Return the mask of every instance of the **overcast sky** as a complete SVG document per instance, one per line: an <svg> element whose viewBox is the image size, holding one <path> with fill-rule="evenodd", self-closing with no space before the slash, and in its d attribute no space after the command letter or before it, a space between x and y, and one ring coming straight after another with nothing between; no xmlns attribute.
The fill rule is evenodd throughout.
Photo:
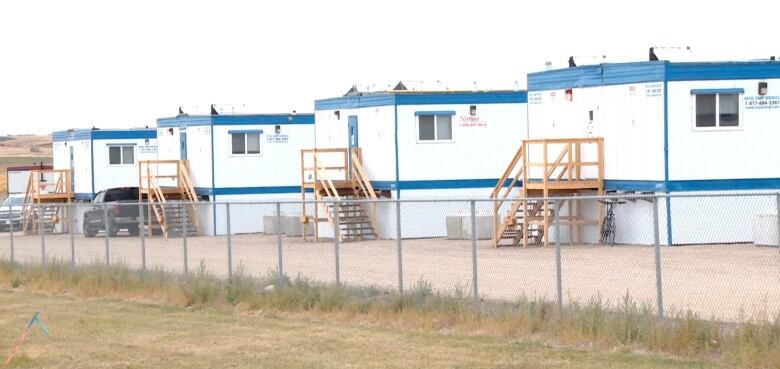
<svg viewBox="0 0 780 369"><path fill-rule="evenodd" d="M692 46L691 53L668 49L657 53L672 60L748 60L780 55L775 18L780 6L771 1L720 1L696 2L655 0L610 2L588 1L381 1L142 1L25 1L1 1L0 11L0 134L43 133L77 127L117 127L154 126L156 118L175 115L179 105L188 113L205 113L212 102L225 111L267 113L312 112L315 99L341 96L354 83L361 89L383 90L400 80L425 89L471 89L475 80L479 89L525 88L525 73L543 70L545 60L551 60L554 67L564 67L569 55L577 55L579 64L600 63L604 54L609 62L646 60L649 46Z"/></svg>

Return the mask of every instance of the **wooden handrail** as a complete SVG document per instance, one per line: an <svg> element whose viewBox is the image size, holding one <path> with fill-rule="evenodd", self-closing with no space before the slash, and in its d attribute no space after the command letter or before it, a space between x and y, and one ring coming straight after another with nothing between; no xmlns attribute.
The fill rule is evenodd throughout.
<svg viewBox="0 0 780 369"><path fill-rule="evenodd" d="M491 194L491 198L495 198L498 194L508 178L512 171L516 166L518 162L524 155L524 145L521 146L516 152L513 158L502 175L499 181L494 188Z"/></svg>
<svg viewBox="0 0 780 369"><path fill-rule="evenodd" d="M367 193L372 200L377 200L376 194L368 176L362 164L362 161L359 154L358 148L356 148L351 152L352 164L352 169L359 185L364 192ZM378 232L378 222L376 216L376 202L370 203L371 213L369 217L369 221L373 229Z"/></svg>

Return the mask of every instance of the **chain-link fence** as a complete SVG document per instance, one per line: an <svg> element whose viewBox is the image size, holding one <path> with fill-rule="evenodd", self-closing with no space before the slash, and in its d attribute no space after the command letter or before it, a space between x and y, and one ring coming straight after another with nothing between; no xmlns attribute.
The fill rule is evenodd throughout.
<svg viewBox="0 0 780 369"><path fill-rule="evenodd" d="M618 307L628 301L652 310L661 316L692 311L706 318L733 321L759 314L780 314L780 220L777 215L780 193L722 194L697 194L558 197L546 199L509 199L500 203L489 199L347 201L320 203L308 201L306 213L300 202L167 203L163 204L113 203L40 204L0 209L0 224L6 247L0 247L0 257L13 263L44 264L56 261L73 266L96 263L117 264L140 270L154 269L185 274L205 272L225 279L240 273L255 277L270 277L282 284L281 276L352 286L371 287L403 293L421 285L439 293L482 300L513 301L521 299L543 299L557 302L561 306L596 302ZM305 216L314 206L319 206L319 219Z"/></svg>

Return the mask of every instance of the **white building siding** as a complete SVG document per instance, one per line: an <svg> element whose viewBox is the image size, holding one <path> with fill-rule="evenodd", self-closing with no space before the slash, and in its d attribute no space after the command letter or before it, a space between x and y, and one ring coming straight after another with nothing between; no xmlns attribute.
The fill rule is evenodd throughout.
<svg viewBox="0 0 780 369"><path fill-rule="evenodd" d="M668 125L669 129L669 162L670 180L750 179L755 178L780 178L780 161L777 154L777 139L780 135L780 106L762 108L745 106L745 98L758 98L758 81L768 82L770 88L767 96L776 97L780 96L780 79L763 79L758 80L685 81L669 83ZM694 123L695 116L692 89L722 89L724 88L743 88L745 93L740 96L740 125L737 129L697 130Z"/></svg>

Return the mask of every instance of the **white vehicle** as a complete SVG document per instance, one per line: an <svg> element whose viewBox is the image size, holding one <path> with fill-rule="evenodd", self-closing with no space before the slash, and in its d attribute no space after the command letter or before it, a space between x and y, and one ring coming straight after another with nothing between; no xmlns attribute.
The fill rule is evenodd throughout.
<svg viewBox="0 0 780 369"><path fill-rule="evenodd" d="M11 194L3 203L0 207L0 231L6 231L10 230L12 225L14 230L20 230L22 223L22 210L24 203L24 194Z"/></svg>

